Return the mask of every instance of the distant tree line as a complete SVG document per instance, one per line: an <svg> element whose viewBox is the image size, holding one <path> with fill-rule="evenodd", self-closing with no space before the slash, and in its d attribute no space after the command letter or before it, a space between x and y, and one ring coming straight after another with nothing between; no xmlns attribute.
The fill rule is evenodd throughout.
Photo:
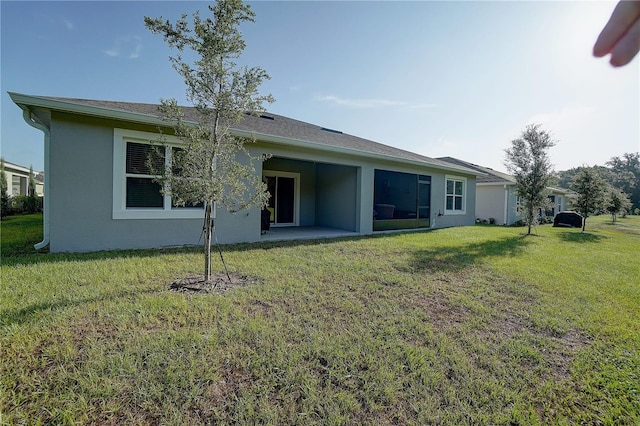
<svg viewBox="0 0 640 426"><path fill-rule="evenodd" d="M607 161L605 166L599 165L578 167L556 173L558 186L578 192L580 198L574 202L574 208L581 210L577 204L581 203L583 207L588 205L588 211L580 212L589 214L606 212L611 213L614 221L617 214L640 214L640 153L626 153L619 157L614 157Z"/></svg>

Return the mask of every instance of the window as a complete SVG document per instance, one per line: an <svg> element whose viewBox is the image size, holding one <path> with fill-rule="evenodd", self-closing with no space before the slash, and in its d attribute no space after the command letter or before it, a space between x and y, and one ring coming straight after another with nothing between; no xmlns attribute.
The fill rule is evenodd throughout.
<svg viewBox="0 0 640 426"><path fill-rule="evenodd" d="M145 144L127 141L126 144L126 208L164 208L164 197L161 192L162 189L160 184L154 181L157 176L153 175L147 160L151 160L154 169L163 168L165 159L163 148L154 146L149 144Z"/></svg>
<svg viewBox="0 0 640 426"><path fill-rule="evenodd" d="M464 214L466 207L465 197L466 185L466 178L446 176L445 205L445 213L452 214Z"/></svg>
<svg viewBox="0 0 640 426"><path fill-rule="evenodd" d="M26 178L21 176L13 175L12 178L12 196L22 195L26 195Z"/></svg>
<svg viewBox="0 0 640 426"><path fill-rule="evenodd" d="M154 169L159 169L168 165L171 160L172 155L176 155L180 149L174 145L181 143L177 138L163 137L163 145L159 144L160 135L152 133L115 129L114 133L113 182L113 202L112 215L113 219L157 219L180 218L202 218L204 214L202 204L185 207L178 207L172 201L170 195L163 195L161 185L154 180L158 177L152 173Z"/></svg>
<svg viewBox="0 0 640 426"><path fill-rule="evenodd" d="M548 197L550 209L546 210L544 213L545 216L553 217L555 214L555 205L556 197L553 195L549 195Z"/></svg>

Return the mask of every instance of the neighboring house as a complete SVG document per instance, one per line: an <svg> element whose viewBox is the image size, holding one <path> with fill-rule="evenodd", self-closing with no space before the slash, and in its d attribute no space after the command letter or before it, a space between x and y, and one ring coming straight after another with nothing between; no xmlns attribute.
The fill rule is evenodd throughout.
<svg viewBox="0 0 640 426"><path fill-rule="evenodd" d="M252 155L271 154L271 158L256 166L270 190L271 231L261 236L261 212L256 208L233 215L221 209L217 209L216 228L220 243L254 242L267 239L303 237L302 230L313 229L315 236L342 235L367 235L378 231L417 228L437 228L475 224L476 177L484 173L275 114L264 113L259 116L248 115L231 130L236 135L256 138L256 143L246 145ZM174 208L169 196L163 196L154 178L135 166L136 159L144 161L151 146L160 139L159 127L165 135L172 133L160 116L158 105L34 96L10 93L11 98L22 110L26 122L44 132L46 198L43 240L37 247L49 244L51 252L142 248L194 244L200 242L203 208ZM194 121L195 108L184 108L185 119ZM166 136L167 149L181 143L177 138Z"/></svg>
<svg viewBox="0 0 640 426"><path fill-rule="evenodd" d="M459 166L485 173L485 176L480 176L476 181L476 218L487 222L494 218L496 224L510 225L522 219L517 213L517 208L519 200L515 193L515 178L505 173L454 158L450 157L442 157L437 159ZM540 212L541 216L554 217L556 213L566 210L569 197L574 191L549 186L550 193L549 198L553 207L549 210Z"/></svg>
<svg viewBox="0 0 640 426"><path fill-rule="evenodd" d="M8 196L29 195L28 191L30 168L22 166L6 161L4 161L4 171L6 176L8 188ZM41 173L33 172L36 192L36 196L43 196L44 190L43 174Z"/></svg>

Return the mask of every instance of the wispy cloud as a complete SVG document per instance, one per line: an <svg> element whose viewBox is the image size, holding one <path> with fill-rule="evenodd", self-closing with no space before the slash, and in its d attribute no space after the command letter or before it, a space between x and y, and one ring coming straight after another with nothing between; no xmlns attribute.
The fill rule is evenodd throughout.
<svg viewBox="0 0 640 426"><path fill-rule="evenodd" d="M367 99L356 99L342 98L331 95L323 95L315 97L318 100L340 106L357 109L377 108L396 107L411 109L434 108L437 104L419 103L412 103L388 99L377 99L373 98Z"/></svg>
<svg viewBox="0 0 640 426"><path fill-rule="evenodd" d="M70 31L74 30L75 27L73 22L67 18L63 18L63 22L66 28Z"/></svg>
<svg viewBox="0 0 640 426"><path fill-rule="evenodd" d="M142 50L142 45L139 38L137 38L134 49L130 52L128 57L131 59L135 59L139 57Z"/></svg>
<svg viewBox="0 0 640 426"><path fill-rule="evenodd" d="M114 43L112 47L103 51L106 55L112 57L116 57L125 56L130 59L135 59L139 57L142 50L143 46L141 42L141 38L137 36L123 36L117 38Z"/></svg>

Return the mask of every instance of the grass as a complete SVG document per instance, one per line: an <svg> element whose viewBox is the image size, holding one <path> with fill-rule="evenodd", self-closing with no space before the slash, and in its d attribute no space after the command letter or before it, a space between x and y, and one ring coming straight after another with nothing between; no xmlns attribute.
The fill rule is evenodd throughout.
<svg viewBox="0 0 640 426"><path fill-rule="evenodd" d="M0 424L195 424L199 423L328 424L640 424L640 269L638 261L640 217L626 217L613 226L607 217L590 217L586 232L540 225L533 236L523 237L519 228L477 226L349 239L228 246L225 255L231 270L256 277L259 283L217 294L191 295L166 291L171 280L200 270L201 254L191 249L63 254L29 253L28 246L38 240L38 216L2 221L2 281L0 289ZM16 229L30 242L17 242Z"/></svg>
<svg viewBox="0 0 640 426"><path fill-rule="evenodd" d="M0 223L1 228L1 237L0 254L4 256L14 256L20 254L27 254L34 253L33 245L42 240L42 214L33 214L31 215L23 215L4 217Z"/></svg>

